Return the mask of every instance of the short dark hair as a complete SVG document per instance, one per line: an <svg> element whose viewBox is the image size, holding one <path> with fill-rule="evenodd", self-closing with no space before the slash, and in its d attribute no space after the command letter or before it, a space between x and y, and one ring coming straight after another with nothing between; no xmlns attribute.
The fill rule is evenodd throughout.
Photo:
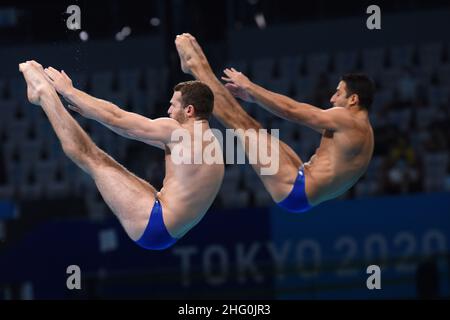
<svg viewBox="0 0 450 320"><path fill-rule="evenodd" d="M211 89L207 85L200 81L186 81L178 84L173 88L174 92L181 92L182 101L185 107L189 105L193 105L194 106L197 118L202 119L208 120L213 110L214 102L214 95Z"/></svg>
<svg viewBox="0 0 450 320"><path fill-rule="evenodd" d="M359 99L359 105L365 109L369 110L373 102L374 95L375 91L375 87L374 83L366 74L360 73L350 73L342 76L341 80L346 83L347 93L347 98L353 94L357 94Z"/></svg>

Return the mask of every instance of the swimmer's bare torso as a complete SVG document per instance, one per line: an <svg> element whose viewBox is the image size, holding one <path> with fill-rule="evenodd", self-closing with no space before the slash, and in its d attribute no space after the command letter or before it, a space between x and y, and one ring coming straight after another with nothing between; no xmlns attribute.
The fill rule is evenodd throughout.
<svg viewBox="0 0 450 320"><path fill-rule="evenodd" d="M194 225L199 222L213 202L220 188L224 173L223 159L221 146L212 133L207 122L198 121L196 125L181 125L181 129L186 130L186 136L190 139L181 139L177 142L172 142L165 146L165 176L162 189L158 192L157 197L162 204L165 213L164 220L169 230L176 230L179 237L183 236ZM205 159L205 155L208 156L207 149L219 153L213 158L221 160L210 164L211 159ZM177 158L181 152L183 155L190 154L190 163L181 163ZM201 142L203 147L194 147L195 143ZM204 141L200 138L206 134L209 138ZM196 136L200 135L194 143ZM198 163L195 163L196 158Z"/></svg>
<svg viewBox="0 0 450 320"><path fill-rule="evenodd" d="M311 204L318 203L340 196L355 184L358 179L363 175L366 170L372 156L374 147L374 140L373 131L366 112L362 111L352 116L354 120L353 126L339 131L324 130L322 136L320 145L309 161L304 164L306 179L306 191Z"/></svg>

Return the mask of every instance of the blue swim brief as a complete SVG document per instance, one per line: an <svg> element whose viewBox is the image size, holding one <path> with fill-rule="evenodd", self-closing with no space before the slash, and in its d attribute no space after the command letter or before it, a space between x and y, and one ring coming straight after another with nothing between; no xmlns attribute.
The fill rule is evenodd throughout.
<svg viewBox="0 0 450 320"><path fill-rule="evenodd" d="M164 223L163 218L162 208L160 202L156 200L153 207L149 220L148 224L142 236L135 242L140 246L146 249L151 250L163 250L168 248L174 244L178 239L171 236L168 232L166 228Z"/></svg>
<svg viewBox="0 0 450 320"><path fill-rule="evenodd" d="M304 169L302 165L300 168L295 182L293 188L288 196L283 200L276 204L279 206L291 212L298 213L307 211L312 208L308 201L305 190L305 180Z"/></svg>

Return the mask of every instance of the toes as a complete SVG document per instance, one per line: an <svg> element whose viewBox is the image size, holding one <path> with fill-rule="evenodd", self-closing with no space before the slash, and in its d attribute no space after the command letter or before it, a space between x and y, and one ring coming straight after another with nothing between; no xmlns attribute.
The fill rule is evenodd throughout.
<svg viewBox="0 0 450 320"><path fill-rule="evenodd" d="M20 63L19 65L19 69L22 73L23 72L28 68L31 66L29 62L30 61L25 61L27 62Z"/></svg>
<svg viewBox="0 0 450 320"><path fill-rule="evenodd" d="M41 70L43 70L43 66L37 62L33 60L32 59L31 64Z"/></svg>

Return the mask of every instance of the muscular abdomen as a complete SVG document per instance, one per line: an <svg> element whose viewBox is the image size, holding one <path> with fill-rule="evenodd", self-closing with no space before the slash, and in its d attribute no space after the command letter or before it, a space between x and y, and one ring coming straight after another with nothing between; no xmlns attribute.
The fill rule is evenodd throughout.
<svg viewBox="0 0 450 320"><path fill-rule="evenodd" d="M373 153L374 138L370 126L370 130L353 130L349 132L342 133L324 134L320 146L317 150L314 159L306 170L306 185L308 197L313 205L340 196L352 187L366 171Z"/></svg>
<svg viewBox="0 0 450 320"><path fill-rule="evenodd" d="M207 164L204 162L201 164L173 164L170 154L166 154L166 176L161 190L159 196L163 205L164 215L165 221L167 228L175 234L182 235L199 222L213 202L220 188L224 174L224 166L222 163L216 164Z"/></svg>

